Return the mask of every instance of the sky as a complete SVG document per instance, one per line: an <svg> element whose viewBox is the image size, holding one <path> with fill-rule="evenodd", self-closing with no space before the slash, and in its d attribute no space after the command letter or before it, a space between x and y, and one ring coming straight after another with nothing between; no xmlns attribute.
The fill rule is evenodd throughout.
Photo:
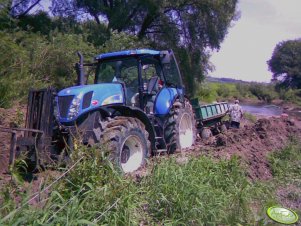
<svg viewBox="0 0 301 226"><path fill-rule="evenodd" d="M214 77L232 78L247 81L268 82L272 79L272 74L268 69L267 61L271 58L274 48L279 42L287 40L293 40L301 37L301 0L239 0L238 9L240 12L240 19L234 22L221 46L220 50L212 54L211 61L215 67L215 71L208 74Z"/></svg>

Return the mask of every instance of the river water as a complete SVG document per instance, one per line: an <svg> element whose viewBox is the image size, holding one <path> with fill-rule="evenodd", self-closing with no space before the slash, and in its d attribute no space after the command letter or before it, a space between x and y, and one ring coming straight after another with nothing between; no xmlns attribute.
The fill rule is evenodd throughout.
<svg viewBox="0 0 301 226"><path fill-rule="evenodd" d="M283 113L283 109L282 108L275 105L249 105L241 104L241 106L244 112L247 112L255 115L270 116L278 116L282 114Z"/></svg>

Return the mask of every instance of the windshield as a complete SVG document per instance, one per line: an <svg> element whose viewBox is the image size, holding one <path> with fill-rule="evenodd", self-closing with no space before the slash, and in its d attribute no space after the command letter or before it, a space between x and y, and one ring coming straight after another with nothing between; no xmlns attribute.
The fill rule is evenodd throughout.
<svg viewBox="0 0 301 226"><path fill-rule="evenodd" d="M137 96L139 84L138 79L138 63L136 58L121 58L113 60L108 60L99 62L96 70L95 83L106 83L119 82L124 84L126 88L126 99L128 104L132 104L134 101L133 96Z"/></svg>
<svg viewBox="0 0 301 226"><path fill-rule="evenodd" d="M138 67L137 60L134 58L123 58L125 59L109 60L100 62L97 67L96 74L96 83L106 83L117 82L121 82L125 83L126 86L130 85L134 82L138 83Z"/></svg>

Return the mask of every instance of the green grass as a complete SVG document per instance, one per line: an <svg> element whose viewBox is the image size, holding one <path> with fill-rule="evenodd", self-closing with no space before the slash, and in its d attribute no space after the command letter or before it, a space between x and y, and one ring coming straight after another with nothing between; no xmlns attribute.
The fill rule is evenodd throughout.
<svg viewBox="0 0 301 226"><path fill-rule="evenodd" d="M271 166L272 173L274 177L283 183L291 183L289 182L294 181L301 187L301 149L299 143L295 140L298 138L292 138L290 145L289 145L281 151L277 151L270 155L269 159Z"/></svg>
<svg viewBox="0 0 301 226"><path fill-rule="evenodd" d="M49 195L40 200L39 204L31 205L25 204L29 197L29 193L21 190L18 185L8 184L2 188L2 197L0 211L0 224L9 225L67 225L137 225L141 224L152 225L233 225L241 224L246 225L264 224L266 220L265 213L266 208L276 203L273 192L279 180L284 182L285 177L287 183L298 178L300 183L300 148L292 144L285 149L270 156L271 166L276 179L268 182L252 182L247 179L244 169L240 165L240 159L234 157L229 160L215 160L209 157L191 157L187 162L179 164L175 156L167 157L154 157L148 167L149 175L142 177L124 177L117 171L107 159L106 152L100 150L81 147L74 152L72 158L73 164L79 159L83 158L68 175L49 190ZM14 211L22 202L23 206L15 212ZM12 197L18 197L16 201Z"/></svg>
<svg viewBox="0 0 301 226"><path fill-rule="evenodd" d="M254 115L250 113L246 112L244 112L243 117L249 121L255 123L257 121L257 117Z"/></svg>

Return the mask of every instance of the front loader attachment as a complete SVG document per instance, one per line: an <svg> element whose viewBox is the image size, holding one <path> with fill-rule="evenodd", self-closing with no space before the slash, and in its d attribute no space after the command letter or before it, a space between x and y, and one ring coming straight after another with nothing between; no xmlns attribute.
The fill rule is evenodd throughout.
<svg viewBox="0 0 301 226"><path fill-rule="evenodd" d="M7 132L11 133L11 140L10 153L9 164L13 166L16 155L25 154L30 164L36 168L41 165L50 160L52 149L53 138L53 134L55 123L54 109L55 97L56 93L53 88L46 88L48 89L35 90L31 90L28 97L28 102L26 118L25 128L8 128L0 127L0 132Z"/></svg>

